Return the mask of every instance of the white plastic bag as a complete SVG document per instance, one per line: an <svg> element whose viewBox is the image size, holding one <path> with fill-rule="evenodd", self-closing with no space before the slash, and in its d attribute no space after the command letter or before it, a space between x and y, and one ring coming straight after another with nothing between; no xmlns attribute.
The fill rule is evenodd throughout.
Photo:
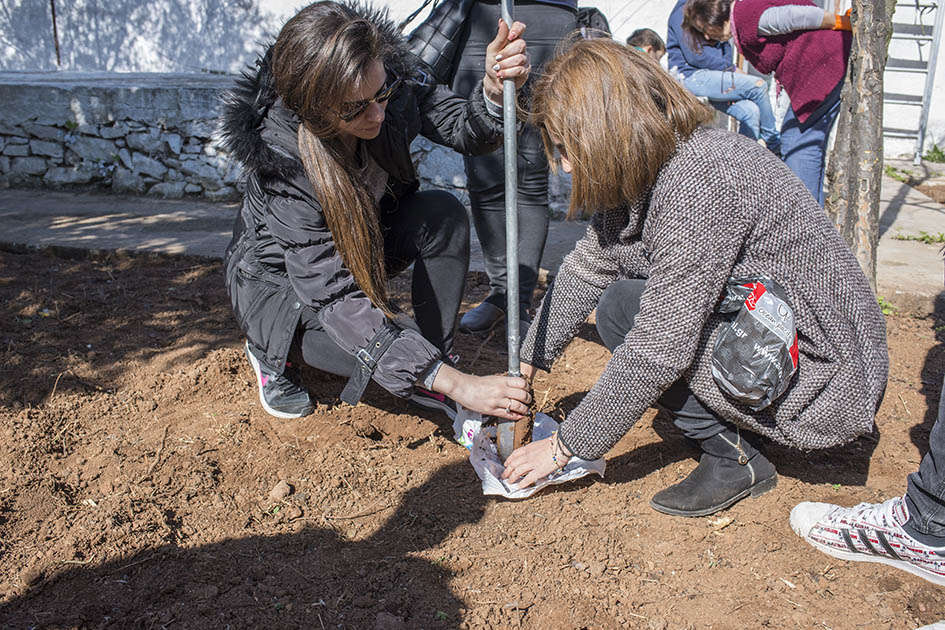
<svg viewBox="0 0 945 630"><path fill-rule="evenodd" d="M453 425L456 441L470 450L470 462L482 482L483 495L497 495L512 499L525 499L547 485L565 483L595 473L603 477L606 465L604 458L588 461L573 457L560 473L554 473L538 481L530 487L521 489L501 479L504 468L503 462L499 458L495 444L495 426L483 427L481 414L460 408ZM558 423L547 414L537 413L533 428L533 440L537 441L548 437L558 429Z"/></svg>

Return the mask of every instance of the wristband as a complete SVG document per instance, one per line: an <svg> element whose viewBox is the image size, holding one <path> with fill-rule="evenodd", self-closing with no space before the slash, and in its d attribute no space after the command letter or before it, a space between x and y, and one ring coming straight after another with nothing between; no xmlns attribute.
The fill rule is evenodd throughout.
<svg viewBox="0 0 945 630"><path fill-rule="evenodd" d="M504 113L502 104L497 103L490 98L486 91L485 85L483 82L482 92L486 107L487 113L494 118L502 120Z"/></svg>
<svg viewBox="0 0 945 630"><path fill-rule="evenodd" d="M551 435L552 445L552 459L556 469L555 473L560 473L568 463L567 461L559 461L559 456L568 460L573 456L566 455L558 438L558 432L556 431Z"/></svg>

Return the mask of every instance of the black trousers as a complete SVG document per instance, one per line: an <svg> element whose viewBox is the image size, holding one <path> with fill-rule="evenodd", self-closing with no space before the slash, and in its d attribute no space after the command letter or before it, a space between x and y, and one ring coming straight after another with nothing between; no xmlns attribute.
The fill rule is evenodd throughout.
<svg viewBox="0 0 945 630"><path fill-rule="evenodd" d="M530 304L548 231L549 214L548 199L548 165L538 129L527 124L518 137L518 186L519 244L519 301L526 308ZM464 158L474 225L483 250L485 267L490 280L490 295L486 300L505 310L507 280L505 214L505 175L503 150L499 149L491 154ZM527 25L526 37L532 69L529 80L523 89L527 91L535 77L540 75L542 66L551 58L560 40L576 28L576 13L568 8L520 0L516 2L514 17ZM497 21L501 15L499 1L480 0L471 8L469 16L469 35L461 49L461 56L452 87L458 94L467 95L479 88L484 74L486 46L495 38Z"/></svg>
<svg viewBox="0 0 945 630"><path fill-rule="evenodd" d="M439 348L445 355L452 349L457 314L463 293L465 277L469 262L469 226L465 208L456 197L445 191L429 190L414 193L401 199L397 211L381 215L385 244L385 263L390 277L397 275L413 264L411 299L417 327L423 336ZM352 375L356 359L334 343L321 326L314 309L304 308L296 331L292 354L299 353L306 364L329 373L344 376Z"/></svg>
<svg viewBox="0 0 945 630"><path fill-rule="evenodd" d="M633 326L635 316L639 312L641 299L645 283L645 279L625 279L617 282L606 289L599 302L596 315L597 329L605 345L612 351L623 343L625 337ZM679 380L663 393L658 403L673 415L674 423L688 438L702 440L713 436L730 427L700 402L683 380Z"/></svg>

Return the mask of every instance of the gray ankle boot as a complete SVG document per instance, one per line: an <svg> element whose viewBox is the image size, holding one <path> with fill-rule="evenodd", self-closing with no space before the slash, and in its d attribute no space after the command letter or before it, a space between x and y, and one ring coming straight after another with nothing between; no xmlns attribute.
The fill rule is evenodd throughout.
<svg viewBox="0 0 945 630"><path fill-rule="evenodd" d="M699 443L703 453L698 466L682 481L658 492L650 501L650 505L658 511L673 515L693 517L709 515L723 509L748 496L756 497L774 488L777 482L777 475L773 464L737 432L728 429Z"/></svg>

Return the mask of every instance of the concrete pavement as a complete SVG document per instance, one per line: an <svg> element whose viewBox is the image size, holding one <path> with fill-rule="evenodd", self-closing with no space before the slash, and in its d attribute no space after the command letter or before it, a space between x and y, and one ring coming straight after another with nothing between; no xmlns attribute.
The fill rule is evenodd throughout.
<svg viewBox="0 0 945 630"><path fill-rule="evenodd" d="M228 242L238 204L187 200L173 200L40 190L0 190L0 243L40 247L50 246L96 250L146 251L220 258ZM945 207L899 181L884 176L880 211L881 235L878 253L877 293L900 310L924 313L945 312L945 293L941 244L929 244L908 238L925 233L935 235L945 232ZM542 263L543 268L553 273L587 226L582 222L552 221ZM471 270L483 270L481 249L474 236L472 245Z"/></svg>
<svg viewBox="0 0 945 630"><path fill-rule="evenodd" d="M97 250L143 251L220 258L231 236L234 216L240 206L237 202L219 203L195 200L173 200L139 197L38 190L0 189L0 242L33 247L58 247ZM586 229L585 222L552 221L541 265L546 270L556 270L563 258ZM470 266L471 270L484 271L481 246L473 233Z"/></svg>
<svg viewBox="0 0 945 630"><path fill-rule="evenodd" d="M884 176L881 191L880 216L880 239L877 255L877 293L900 310L924 313L937 312L945 315L945 289L943 267L942 243L927 243L913 239L924 233L935 237L945 233L945 207L918 191L892 178Z"/></svg>

